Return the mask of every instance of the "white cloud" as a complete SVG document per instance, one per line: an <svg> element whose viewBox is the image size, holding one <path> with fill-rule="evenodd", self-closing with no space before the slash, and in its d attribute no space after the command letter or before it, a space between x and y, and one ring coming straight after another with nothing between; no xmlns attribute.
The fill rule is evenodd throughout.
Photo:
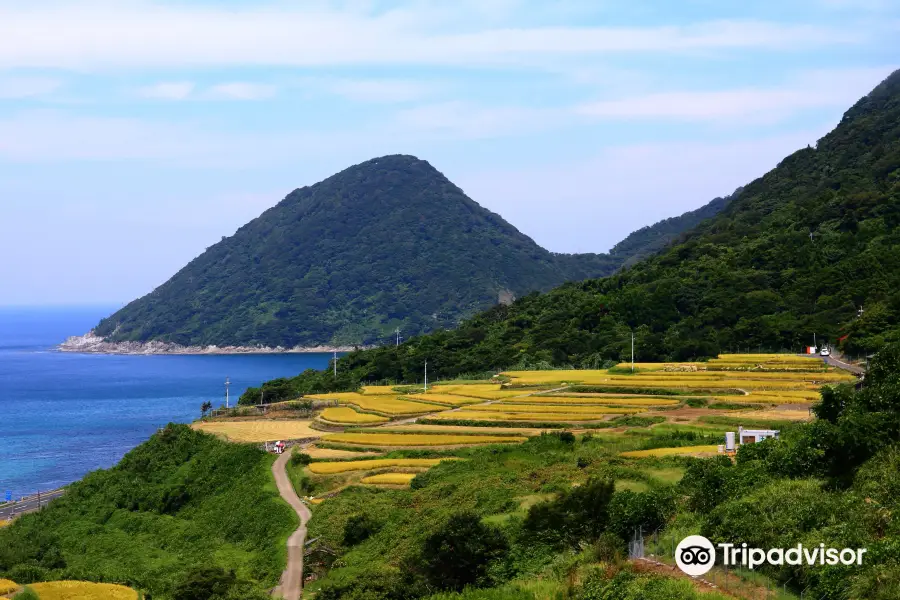
<svg viewBox="0 0 900 600"><path fill-rule="evenodd" d="M238 100L259 100L274 97L277 93L277 87L273 85L265 84L242 82L229 83L219 84L211 87L208 92L208 96L212 98Z"/></svg>
<svg viewBox="0 0 900 600"><path fill-rule="evenodd" d="M413 3L401 9L379 14L282 3L246 9L177 6L130 1L89 0L75 4L59 1L12 2L0 0L0 67L50 67L91 70L137 68L178 68L262 65L295 66L408 64L413 65L491 65L567 56L630 52L678 52L728 48L800 49L858 41L869 35L851 31L850 27L833 28L754 21L717 21L684 26L629 27L525 27L486 25L479 29L446 30L447 24L435 18L434 5Z"/></svg>
<svg viewBox="0 0 900 600"><path fill-rule="evenodd" d="M418 106L399 111L395 115L393 123L395 128L442 139L484 139L510 135L521 135L545 129L561 123L567 118L565 111L517 106L504 106L490 107L462 101L451 101Z"/></svg>
<svg viewBox="0 0 900 600"><path fill-rule="evenodd" d="M747 88L713 91L667 92L584 104L576 108L577 113L591 117L614 119L650 119L700 121L718 121L740 119L740 124L745 125L749 122L769 122L778 120L804 109L839 106L848 107L891 73L892 67L858 69L811 71L796 76L785 86L774 88Z"/></svg>
<svg viewBox="0 0 900 600"><path fill-rule="evenodd" d="M33 76L6 76L0 78L0 100L7 99L21 99L30 98L47 95L59 89L62 85L62 81L54 78Z"/></svg>
<svg viewBox="0 0 900 600"><path fill-rule="evenodd" d="M792 152L813 143L830 128L824 126L816 130L799 131L771 137L738 140L719 143L685 142L656 143L610 147L589 159L561 164L546 164L510 171L488 170L448 175L474 200L506 217L523 232L548 249L561 252L604 252L632 231L656 221L695 209L716 197L725 195L761 176Z"/></svg>
<svg viewBox="0 0 900 600"><path fill-rule="evenodd" d="M435 92L438 87L436 84L411 80L393 79L335 79L327 80L311 81L312 85L321 87L332 93L355 101L393 103L405 102L419 99Z"/></svg>
<svg viewBox="0 0 900 600"><path fill-rule="evenodd" d="M163 82L144 87L138 90L138 95L148 98L171 100L183 100L188 98L192 93L195 87L194 83L188 82Z"/></svg>

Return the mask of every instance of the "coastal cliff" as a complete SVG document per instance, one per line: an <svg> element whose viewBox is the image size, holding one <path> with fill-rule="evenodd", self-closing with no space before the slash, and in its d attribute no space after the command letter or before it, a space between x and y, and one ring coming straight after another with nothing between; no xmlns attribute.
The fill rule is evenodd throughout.
<svg viewBox="0 0 900 600"><path fill-rule="evenodd" d="M139 355L175 354L180 355L250 354L303 353L348 352L357 349L368 349L373 346L329 346L323 345L308 347L298 347L287 348L279 346L274 347L258 346L188 346L153 340L145 342L128 341L120 342L112 342L92 331L81 336L71 336L56 348L60 351L78 353Z"/></svg>

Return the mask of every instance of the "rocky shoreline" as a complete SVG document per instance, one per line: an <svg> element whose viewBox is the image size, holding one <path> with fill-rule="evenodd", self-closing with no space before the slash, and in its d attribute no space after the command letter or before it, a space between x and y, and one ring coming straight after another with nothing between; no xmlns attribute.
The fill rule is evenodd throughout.
<svg viewBox="0 0 900 600"><path fill-rule="evenodd" d="M81 336L72 336L56 347L62 352L93 354L146 355L205 355L228 354L262 354L347 352L357 349L367 349L371 346L331 346L323 345L311 347L295 347L291 348L255 346L186 346L162 341L136 342L108 342L105 338L95 335L93 331Z"/></svg>

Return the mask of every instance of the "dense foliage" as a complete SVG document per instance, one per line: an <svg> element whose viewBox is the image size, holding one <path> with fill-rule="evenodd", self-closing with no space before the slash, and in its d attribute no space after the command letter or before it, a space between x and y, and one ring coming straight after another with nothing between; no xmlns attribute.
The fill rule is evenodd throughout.
<svg viewBox="0 0 900 600"><path fill-rule="evenodd" d="M719 214L740 191L740 188L731 195L726 197L717 197L705 205L695 210L687 212L679 216L662 220L650 226L644 227L633 232L611 249L609 254L614 257L624 257L624 266L629 266L643 259L653 255L663 250L702 222Z"/></svg>
<svg viewBox="0 0 900 600"><path fill-rule="evenodd" d="M805 148L783 160L775 169L741 189L724 210L663 253L609 278L566 284L546 294L531 293L509 306L497 306L462 323L457 329L414 338L400 346L353 352L339 360L339 372L350 382L378 380L421 381L425 359L433 378L507 368L541 368L554 365L593 368L630 356L632 331L635 337L635 355L639 361L682 360L741 350L798 351L816 339L838 345L849 353L873 352L900 335L900 70L849 109L837 128L820 140L816 148ZM299 390L334 383L314 381L311 373L288 382L285 389Z"/></svg>
<svg viewBox="0 0 900 600"><path fill-rule="evenodd" d="M207 250L160 287L101 322L95 332L114 341L155 339L185 344L313 346L319 344L386 343L397 326L405 336L456 325L460 319L508 297L549 289L566 281L611 273L621 262L604 255L556 255L540 247L499 216L479 206L428 163L410 156L381 157L355 166L310 187L295 190L280 203Z"/></svg>
<svg viewBox="0 0 900 600"><path fill-rule="evenodd" d="M21 583L65 579L122 583L152 594L153 598L252 600L277 583L284 565L284 541L296 525L296 515L278 497L269 469L270 457L252 446L229 444L181 425L170 425L127 454L114 468L94 472L69 487L66 494L41 512L23 516L0 532L0 575Z"/></svg>

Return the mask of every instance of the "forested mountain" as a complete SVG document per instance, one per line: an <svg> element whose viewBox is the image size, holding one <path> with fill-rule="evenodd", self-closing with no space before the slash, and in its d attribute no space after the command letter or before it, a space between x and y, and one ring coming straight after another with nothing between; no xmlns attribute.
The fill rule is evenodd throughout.
<svg viewBox="0 0 900 600"><path fill-rule="evenodd" d="M687 212L679 216L662 220L652 225L644 227L632 233L612 248L609 253L613 257L623 259L624 266L629 266L642 259L659 252L704 221L715 216L725 208L733 197L740 193L740 188L731 195L724 197L717 197L705 205L695 210Z"/></svg>
<svg viewBox="0 0 900 600"><path fill-rule="evenodd" d="M393 339L392 331L399 326L405 337L438 329L455 328L464 317L535 290L545 291L564 282L606 275L615 271L634 252L646 252L638 242L613 257L605 254L558 255L542 248L503 219L474 202L430 164L411 156L395 155L374 159L347 169L315 185L296 190L277 205L210 248L157 289L102 321L94 332L112 342L156 340L186 345L294 346L380 344Z"/></svg>
<svg viewBox="0 0 900 600"><path fill-rule="evenodd" d="M776 168L743 188L723 211L664 252L609 278L567 284L546 294L531 294L508 306L498 306L471 319L457 329L416 338L398 347L350 353L338 365L344 374L337 386L372 379L415 380L421 378L422 363L427 358L431 377L446 376L545 361L557 365L589 366L629 356L631 331L635 332L637 360L685 359L744 349L795 350L813 341L813 334L852 353L876 350L890 340L900 340L900 70L849 109L837 127L818 142L785 158ZM332 385L312 372L291 381L282 388L303 391L311 386Z"/></svg>

